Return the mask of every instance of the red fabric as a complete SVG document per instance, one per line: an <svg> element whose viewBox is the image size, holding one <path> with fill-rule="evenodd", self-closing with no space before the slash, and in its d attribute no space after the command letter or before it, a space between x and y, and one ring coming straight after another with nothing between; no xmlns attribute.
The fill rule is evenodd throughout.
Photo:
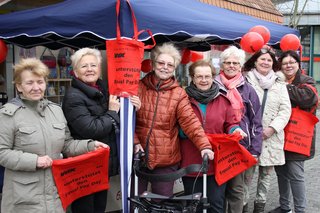
<svg viewBox="0 0 320 213"><path fill-rule="evenodd" d="M62 204L63 208L66 209L72 202L80 197L84 196L100 191L105 190L109 188L108 169L110 148L103 148L75 157L71 157L66 159L54 160L52 166L52 172L58 191Z"/></svg>
<svg viewBox="0 0 320 213"><path fill-rule="evenodd" d="M239 142L241 138L240 134L236 133L234 134L207 134L207 135L215 153L214 161L215 178L219 186L246 170L251 167L257 163L257 161Z"/></svg>
<svg viewBox="0 0 320 213"><path fill-rule="evenodd" d="M307 112L302 110L298 108L292 108L292 113L289 121L287 125L284 130L285 132L285 143L284 150L299 153L308 156L310 156L310 152L312 140L313 137L315 124L319 121L317 117L310 112Z"/></svg>

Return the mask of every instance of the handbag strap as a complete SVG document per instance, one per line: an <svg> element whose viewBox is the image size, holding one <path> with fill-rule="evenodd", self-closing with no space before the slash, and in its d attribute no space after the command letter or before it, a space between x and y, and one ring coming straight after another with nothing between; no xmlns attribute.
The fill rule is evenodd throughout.
<svg viewBox="0 0 320 213"><path fill-rule="evenodd" d="M263 99L262 102L261 106L262 110L262 113L260 114L263 114L264 110L267 97L268 89L264 89Z"/></svg>
<svg viewBox="0 0 320 213"><path fill-rule="evenodd" d="M143 32L147 32L150 36L153 42L153 44L147 45L144 46L144 49L149 49L153 48L156 44L156 42L152 33L151 30L147 29L146 30L142 30L138 32L138 29L136 17L135 18L134 12L129 0L126 0L127 3L129 7L131 14L133 24L133 28L134 32L133 37L134 40L138 40L139 35L143 33ZM116 14L117 18L116 29L117 39L120 39L121 37L121 33L119 21L120 15L120 1L122 0L117 0L116 7Z"/></svg>
<svg viewBox="0 0 320 213"><path fill-rule="evenodd" d="M46 47L43 51L40 57L41 59L43 57L45 52L47 51L45 50L48 50L50 54L51 55L55 57L51 50L50 49Z"/></svg>

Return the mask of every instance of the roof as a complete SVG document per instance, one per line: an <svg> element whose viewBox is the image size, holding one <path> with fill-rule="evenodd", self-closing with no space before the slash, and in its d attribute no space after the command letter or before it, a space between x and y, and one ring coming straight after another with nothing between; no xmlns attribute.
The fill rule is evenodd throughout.
<svg viewBox="0 0 320 213"><path fill-rule="evenodd" d="M281 24L283 23L283 15L279 12L271 1L272 0L200 0L201 2L210 4L219 7L231 10L237 12L245 14L262 19L268 21Z"/></svg>

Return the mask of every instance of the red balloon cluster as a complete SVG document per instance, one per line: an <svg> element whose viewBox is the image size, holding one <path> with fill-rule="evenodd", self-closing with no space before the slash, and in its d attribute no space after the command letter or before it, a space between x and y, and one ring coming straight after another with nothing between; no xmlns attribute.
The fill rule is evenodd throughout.
<svg viewBox="0 0 320 213"><path fill-rule="evenodd" d="M190 58L192 59L189 59L193 62L197 62L196 61L204 59L203 58L203 54L199 52L191 51L191 55Z"/></svg>
<svg viewBox="0 0 320 213"><path fill-rule="evenodd" d="M0 40L0 62L1 64L4 60L5 61L7 54L8 50L7 46L3 40Z"/></svg>
<svg viewBox="0 0 320 213"><path fill-rule="evenodd" d="M286 34L285 37L284 35L280 41L280 47L282 51L293 50L293 51L297 51L299 48L301 44L300 45L300 40L296 35L292 34Z"/></svg>
<svg viewBox="0 0 320 213"><path fill-rule="evenodd" d="M261 25L258 25L251 28L248 33L245 34L241 39L240 44L242 49L247 52L252 53L253 53L260 50L270 39L270 31L265 27Z"/></svg>
<svg viewBox="0 0 320 213"><path fill-rule="evenodd" d="M142 61L141 66L141 71L144 71L142 72L147 73L151 71L152 69L152 63L151 59L146 59Z"/></svg>

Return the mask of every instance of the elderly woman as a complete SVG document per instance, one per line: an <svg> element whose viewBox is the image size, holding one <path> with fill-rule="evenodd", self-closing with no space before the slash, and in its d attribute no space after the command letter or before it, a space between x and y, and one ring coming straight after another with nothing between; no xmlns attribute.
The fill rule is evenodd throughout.
<svg viewBox="0 0 320 213"><path fill-rule="evenodd" d="M245 60L245 52L242 50L234 46L230 46L221 53L220 58L220 63L221 69L219 75L216 76L215 80L218 84L223 92L229 99L231 102L233 110L236 112L237 118L240 122L241 129L245 132L244 137L239 143L246 148L253 156L257 157L261 154L262 136L262 122L260 102L259 98L253 87L247 83L242 75L241 70ZM242 212L244 192L244 172L243 172L227 182L226 197L226 206L229 213L235 213Z"/></svg>
<svg viewBox="0 0 320 213"><path fill-rule="evenodd" d="M291 200L290 191L292 192L294 204L294 213L302 213L306 212L306 195L304 175L304 161L313 158L315 153L315 133L314 133L309 157L295 152L285 151L285 157L286 163L280 166L276 166L275 169L278 179L279 193L280 197L279 200L281 206L270 212L274 213L291 212ZM315 90L315 80L311 77L301 73L300 65L300 56L294 51L288 51L281 54L278 60L281 66L281 70L284 74L286 78L287 88L291 102L292 108L297 107L305 111L310 111L316 108L318 103L318 99L317 94L313 91L312 86ZM301 132L302 133L306 130L302 127Z"/></svg>
<svg viewBox="0 0 320 213"><path fill-rule="evenodd" d="M176 67L178 66L181 60L181 55L175 46L169 43L164 43L163 45L155 47L151 53L151 57L153 64L153 71L145 76L140 82L139 87L139 94L142 104L140 110L137 112L135 136L135 152L141 151L145 152L145 162L148 168L148 172L154 174L160 174L169 173L177 170L181 159L180 149L180 145L178 137L179 128L180 126L201 153L201 156L208 154L210 159L214 159L210 144L198 119L192 109L186 93L179 85L173 75ZM173 188L174 182L151 182L152 192L162 195L169 196L173 196ZM147 182L139 177L139 194L147 189Z"/></svg>
<svg viewBox="0 0 320 213"><path fill-rule="evenodd" d="M214 82L215 70L213 66L208 62L200 59L189 67L189 75L191 78L191 84L185 89L188 95L193 109L203 127L205 132L211 134L227 134L236 131L243 133L239 126L239 122L236 118L236 115L228 98L221 91L217 83ZM225 199L225 192L226 184L219 186L215 180L213 160L209 164L207 192L208 198L210 205L208 212L213 213L223 212ZM181 150L182 159L181 162L181 167L185 167L194 164L201 164L201 155L199 151L196 147L185 135L180 132ZM191 194L197 192L202 192L203 182L202 176L198 177L199 174L191 174L182 178L185 192L185 194Z"/></svg>
<svg viewBox="0 0 320 213"><path fill-rule="evenodd" d="M101 66L102 58L99 50L88 48L82 48L75 52L71 57L74 74L71 85L64 98L62 108L68 122L72 137L79 139L85 139L92 138L101 141L110 146L109 173L109 177L118 174L119 164L117 154L116 133L119 129L119 119L118 112L120 107L120 103L116 96L109 95L105 83L100 79L101 71ZM107 197L107 191L105 190L86 196L80 198L72 203L71 208L73 212L84 212L89 213L104 212L106 207ZM139 101L137 97L132 97L132 101L135 106L139 108L138 103Z"/></svg>
<svg viewBox="0 0 320 213"><path fill-rule="evenodd" d="M270 49L264 48L257 52L245 63L244 68L248 72L246 76L249 83L253 86L259 97L262 107L263 140L261 153L258 160L259 166L259 175L257 187L257 191L254 203L254 213L264 212L264 209L267 199L268 190L270 185L271 173L273 170L274 166L285 164L284 149L284 128L288 122L291 114L291 106L289 97L285 83L283 74L279 72L275 73L277 69L277 62L274 54ZM245 176L245 181L247 185L245 203L247 203L249 198L249 192L248 188L251 182L255 169L254 167L246 171Z"/></svg>
<svg viewBox="0 0 320 213"><path fill-rule="evenodd" d="M0 119L2 124L0 126L0 165L5 166L5 173L1 207L1 211L11 213L15 212L24 213L35 213L64 212L53 178L51 170L52 160L62 158L61 153L67 156L72 156L82 154L100 147L107 147L107 145L96 141L88 140L74 140L70 135L66 120L60 107L44 98L49 70L40 60L32 58L22 60L14 66L14 83L18 92L18 96L7 103L0 110Z"/></svg>

